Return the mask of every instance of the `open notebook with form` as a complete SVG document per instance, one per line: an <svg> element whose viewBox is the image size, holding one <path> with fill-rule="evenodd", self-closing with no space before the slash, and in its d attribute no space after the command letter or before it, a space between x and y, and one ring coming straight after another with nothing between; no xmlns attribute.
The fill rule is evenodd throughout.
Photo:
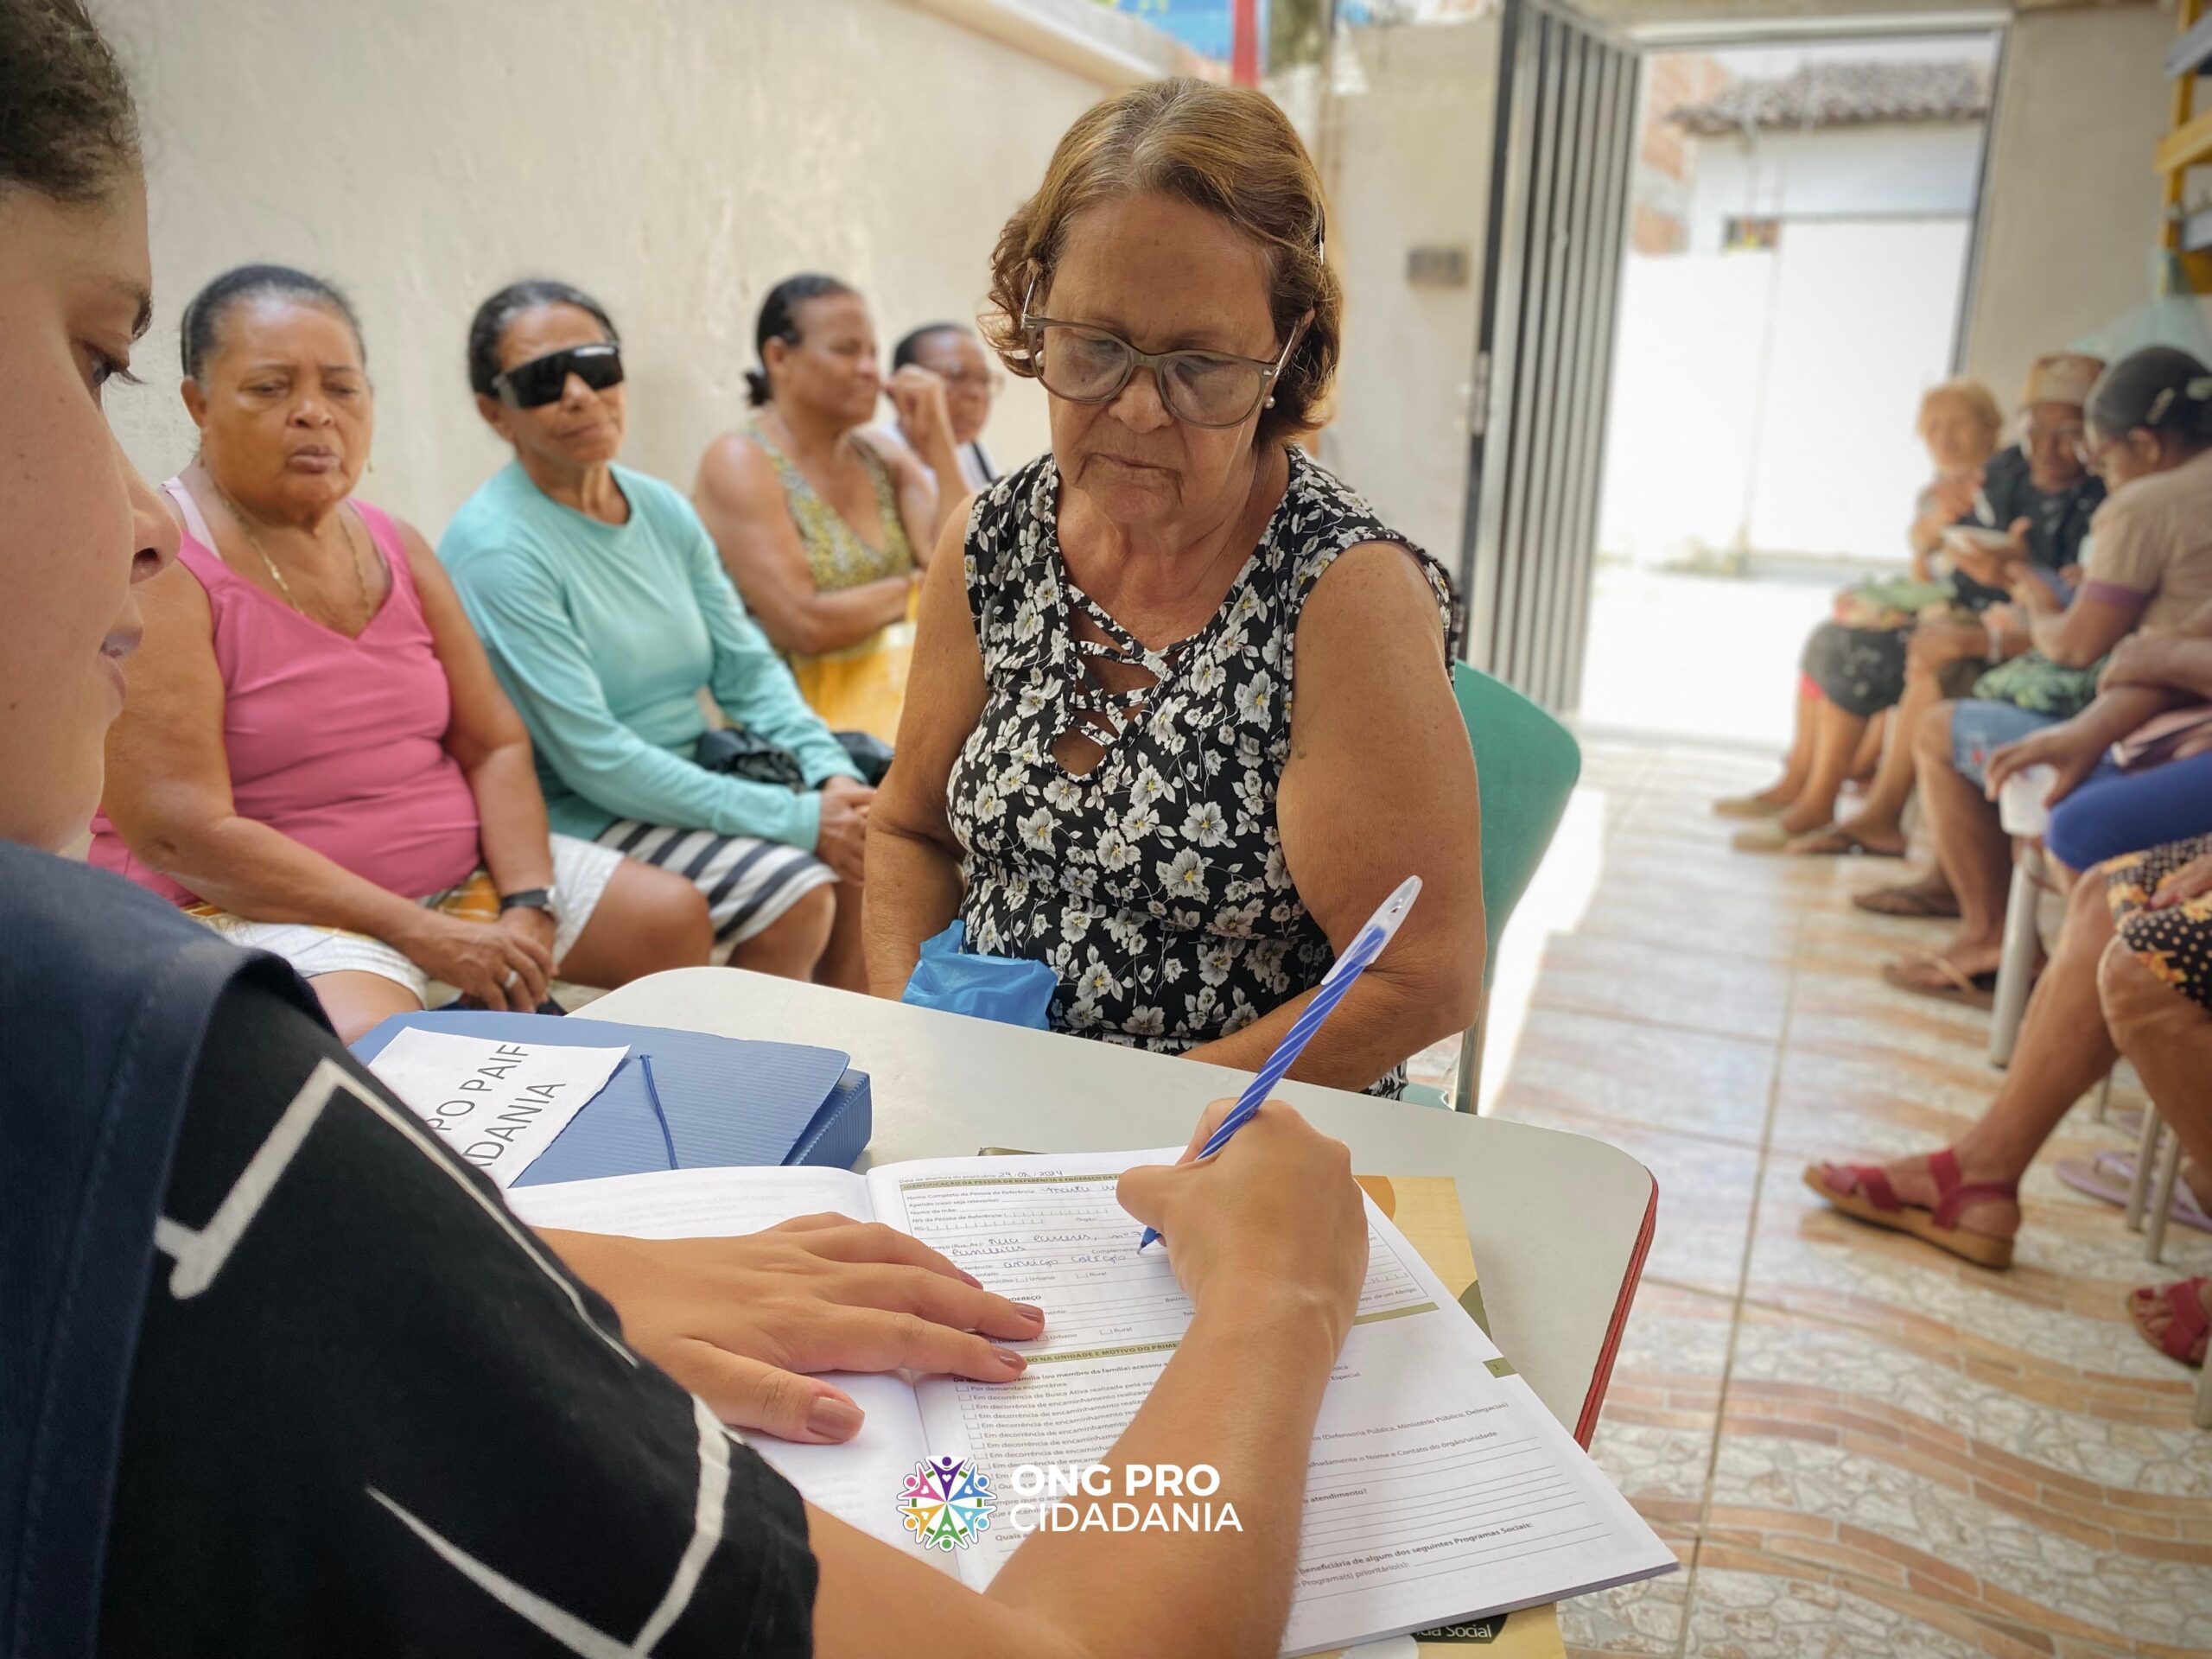
<svg viewBox="0 0 2212 1659"><path fill-rule="evenodd" d="M1192 1311L1160 1249L1137 1254L1138 1229L1114 1196L1122 1170L1179 1156L1179 1147L1149 1153L920 1160L854 1173L798 1167L677 1171L510 1191L516 1211L532 1224L660 1238L737 1234L825 1210L889 1224L928 1243L998 1293L1046 1308L1047 1336L1022 1348L1032 1365L1014 1383L839 1375L835 1379L868 1413L861 1433L847 1446L808 1447L753 1436L750 1443L820 1508L900 1548L915 1548L896 1507L906 1477L928 1458L969 1458L983 1471L1102 1461L1170 1358ZM1369 1273L1357 1314L1325 1394L1313 1445L1295 1596L1282 1651L1309 1653L1575 1595L1670 1571L1676 1559L1598 1471L1370 1198ZM925 1552L940 1567L981 1589L1021 1541L1011 1526L991 1525L964 1550Z"/></svg>

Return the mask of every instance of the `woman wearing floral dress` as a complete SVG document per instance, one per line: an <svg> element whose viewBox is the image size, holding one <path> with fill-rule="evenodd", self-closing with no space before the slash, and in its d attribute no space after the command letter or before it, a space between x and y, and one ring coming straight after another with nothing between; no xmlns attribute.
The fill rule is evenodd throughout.
<svg viewBox="0 0 2212 1659"><path fill-rule="evenodd" d="M1050 397L1053 449L950 517L926 581L898 760L870 820L869 982L878 995L898 995L925 938L960 918L969 950L1046 962L1058 975L1053 1028L1248 1069L1260 1065L1360 922L1409 873L1426 885L1405 931L1308 1048L1294 1076L1395 1093L1408 1056L1468 1025L1478 999L1484 951L1477 779L1449 679L1450 587L1440 568L1289 442L1313 427L1336 365L1343 301L1325 258L1325 212L1313 166L1287 122L1259 94L1170 81L1100 105L1063 139L1039 193L1008 221L994 256L990 337L1012 372L1039 379Z"/></svg>
<svg viewBox="0 0 2212 1659"><path fill-rule="evenodd" d="M2119 1051L2133 1064L2155 1105L2190 1155L2183 1172L2194 1193L2212 1187L2212 836L2199 836L2114 860L2101 868L2116 934L2100 964L2099 988L2105 1017ZM2203 1365L2212 1330L2212 1274L2134 1290L2129 1300L2130 1316L2148 1341L2187 1364Z"/></svg>

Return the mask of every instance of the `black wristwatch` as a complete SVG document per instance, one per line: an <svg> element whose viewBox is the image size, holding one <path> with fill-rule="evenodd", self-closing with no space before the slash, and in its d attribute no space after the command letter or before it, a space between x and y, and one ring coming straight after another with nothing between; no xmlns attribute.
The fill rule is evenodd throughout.
<svg viewBox="0 0 2212 1659"><path fill-rule="evenodd" d="M501 913L516 909L531 909L543 912L551 917L554 913L553 896L549 889L541 887L518 891L501 895L499 901Z"/></svg>

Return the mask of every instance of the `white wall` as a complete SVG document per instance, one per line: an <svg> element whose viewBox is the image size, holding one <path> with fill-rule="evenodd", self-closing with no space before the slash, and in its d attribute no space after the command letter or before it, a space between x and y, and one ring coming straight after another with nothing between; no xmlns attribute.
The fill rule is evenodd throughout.
<svg viewBox="0 0 2212 1659"><path fill-rule="evenodd" d="M475 416L463 371L463 333L478 301L518 276L557 275L594 292L613 310L630 351L632 427L625 460L688 488L704 444L741 417L754 313L768 286L800 268L838 272L870 296L886 346L915 321L974 315L997 227L1040 178L1050 148L1102 87L893 0L385 0L365 6L306 0L92 0L132 69L146 124L159 320L141 355L149 387L113 399L128 450L157 480L189 459L193 433L176 400L175 322L190 293L219 270L251 260L291 263L340 281L361 308L378 401L375 468L363 493L437 535L453 509L506 454ZM1020 382L1007 391L987 440L1010 462L1045 447L1042 397Z"/></svg>
<svg viewBox="0 0 2212 1659"><path fill-rule="evenodd" d="M2176 29L2170 8L2144 6L2029 13L2014 21L2007 46L1993 136L1980 257L1965 356L1967 368L2010 403L2033 359L2092 332L2149 297L2145 260L2158 235L2161 196L2152 155L2171 117L2171 88L2163 73L2163 55Z"/></svg>
<svg viewBox="0 0 2212 1659"><path fill-rule="evenodd" d="M1921 393L1948 375L1970 228L1966 218L1806 222L1784 227L1775 291L1761 430L1751 476L1750 543L1760 550L1904 561L1908 555L1904 531L1929 467L1912 429Z"/></svg>
<svg viewBox="0 0 2212 1659"><path fill-rule="evenodd" d="M1724 245L1724 220L1730 216L1834 217L1900 216L1969 217L1974 211L1983 132L1980 124L1899 124L1758 133L1752 137L1699 138L1689 216L1689 252L1719 252Z"/></svg>
<svg viewBox="0 0 2212 1659"><path fill-rule="evenodd" d="M1491 161L1498 26L1488 19L1431 26L1350 29L1338 48L1357 61L1340 69L1328 145L1332 245L1346 289L1348 321L1334 422L1322 435L1322 458L1393 524L1457 569L1468 457L1468 394L1475 353ZM1407 254L1413 246L1465 246L1470 278L1464 287L1420 287L1407 282Z"/></svg>
<svg viewBox="0 0 2212 1659"><path fill-rule="evenodd" d="M1624 274L1599 533L1602 551L1660 564L1709 550L1903 559L1903 529L1927 466L1910 429L1920 392L1948 372L1968 223L1960 218L1785 223L1777 251L1630 257Z"/></svg>

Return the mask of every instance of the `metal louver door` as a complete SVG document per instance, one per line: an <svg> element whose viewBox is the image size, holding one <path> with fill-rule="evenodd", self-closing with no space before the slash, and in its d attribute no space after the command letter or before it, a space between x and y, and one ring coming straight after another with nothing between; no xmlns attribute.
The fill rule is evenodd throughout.
<svg viewBox="0 0 2212 1659"><path fill-rule="evenodd" d="M1639 61L1635 52L1545 0L1505 0L1485 276L1474 385L1467 505L1459 574L1468 607L1467 658L1553 710L1570 710L1579 694L1596 535L1605 412L1639 99Z"/></svg>

